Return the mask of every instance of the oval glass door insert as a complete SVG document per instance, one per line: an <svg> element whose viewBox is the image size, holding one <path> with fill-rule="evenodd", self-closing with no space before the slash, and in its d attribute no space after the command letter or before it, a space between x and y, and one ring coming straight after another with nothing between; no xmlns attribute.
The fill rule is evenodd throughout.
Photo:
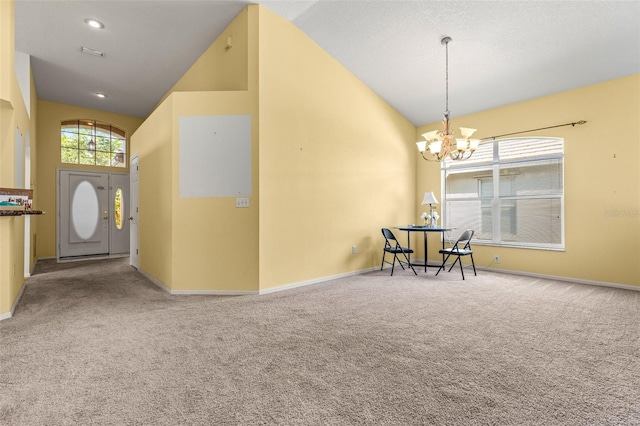
<svg viewBox="0 0 640 426"><path fill-rule="evenodd" d="M87 240L94 235L99 221L99 207L98 196L92 184L85 180L78 185L75 190L72 198L71 221L74 229L79 238L83 240Z"/></svg>

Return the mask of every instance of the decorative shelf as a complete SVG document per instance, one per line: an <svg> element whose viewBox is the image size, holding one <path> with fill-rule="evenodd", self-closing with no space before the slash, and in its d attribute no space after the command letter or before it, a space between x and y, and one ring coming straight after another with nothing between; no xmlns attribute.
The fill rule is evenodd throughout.
<svg viewBox="0 0 640 426"><path fill-rule="evenodd" d="M13 216L34 215L40 215L45 214L45 212L37 210L1 210L0 208L0 216Z"/></svg>
<svg viewBox="0 0 640 426"><path fill-rule="evenodd" d="M35 215L45 214L41 210L32 210L33 190L29 189L5 188L0 188L0 216L12 216Z"/></svg>

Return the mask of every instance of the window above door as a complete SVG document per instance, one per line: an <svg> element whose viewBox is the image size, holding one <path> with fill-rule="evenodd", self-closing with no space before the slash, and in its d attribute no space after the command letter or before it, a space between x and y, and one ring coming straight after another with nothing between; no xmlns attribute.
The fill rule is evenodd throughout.
<svg viewBox="0 0 640 426"><path fill-rule="evenodd" d="M125 131L108 123L87 119L79 119L77 120L69 120L61 122L61 163L68 164L93 165L106 167L125 168L127 163L126 138Z"/></svg>

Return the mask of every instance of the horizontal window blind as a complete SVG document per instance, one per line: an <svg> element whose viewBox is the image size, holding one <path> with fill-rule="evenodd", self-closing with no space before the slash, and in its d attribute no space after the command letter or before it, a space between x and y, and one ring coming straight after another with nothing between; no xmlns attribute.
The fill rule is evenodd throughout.
<svg viewBox="0 0 640 426"><path fill-rule="evenodd" d="M475 242L480 243L538 248L564 249L563 223L564 187L563 183L564 143L560 138L513 138L482 143L470 159L461 162L447 161L443 162L443 203L445 225L459 229L475 229Z"/></svg>

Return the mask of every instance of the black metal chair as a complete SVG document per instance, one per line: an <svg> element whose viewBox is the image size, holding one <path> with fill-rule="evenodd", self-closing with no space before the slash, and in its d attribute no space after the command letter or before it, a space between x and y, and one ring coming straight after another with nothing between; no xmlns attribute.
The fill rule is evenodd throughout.
<svg viewBox="0 0 640 426"><path fill-rule="evenodd" d="M468 229L462 233L452 247L439 250L439 253L446 255L443 260L442 264L438 270L435 276L444 268L446 263L450 256L458 256L449 269L449 273L451 271L457 262L459 262L463 280L465 279L461 259L462 256L470 256L474 272L477 277L473 256L473 252L470 245L470 242L474 234L473 230Z"/></svg>
<svg viewBox="0 0 640 426"><path fill-rule="evenodd" d="M410 261L409 254L415 252L411 249L402 247L397 240L392 231L386 228L382 228L382 233L385 239L385 245L383 251L381 270L382 270L385 262L392 265L391 275L393 275L396 259L404 271L405 268L403 264L408 265L413 271L416 276L417 274ZM387 253L393 254L393 262L386 261L385 257ZM398 256L401 255L404 257L404 261Z"/></svg>

